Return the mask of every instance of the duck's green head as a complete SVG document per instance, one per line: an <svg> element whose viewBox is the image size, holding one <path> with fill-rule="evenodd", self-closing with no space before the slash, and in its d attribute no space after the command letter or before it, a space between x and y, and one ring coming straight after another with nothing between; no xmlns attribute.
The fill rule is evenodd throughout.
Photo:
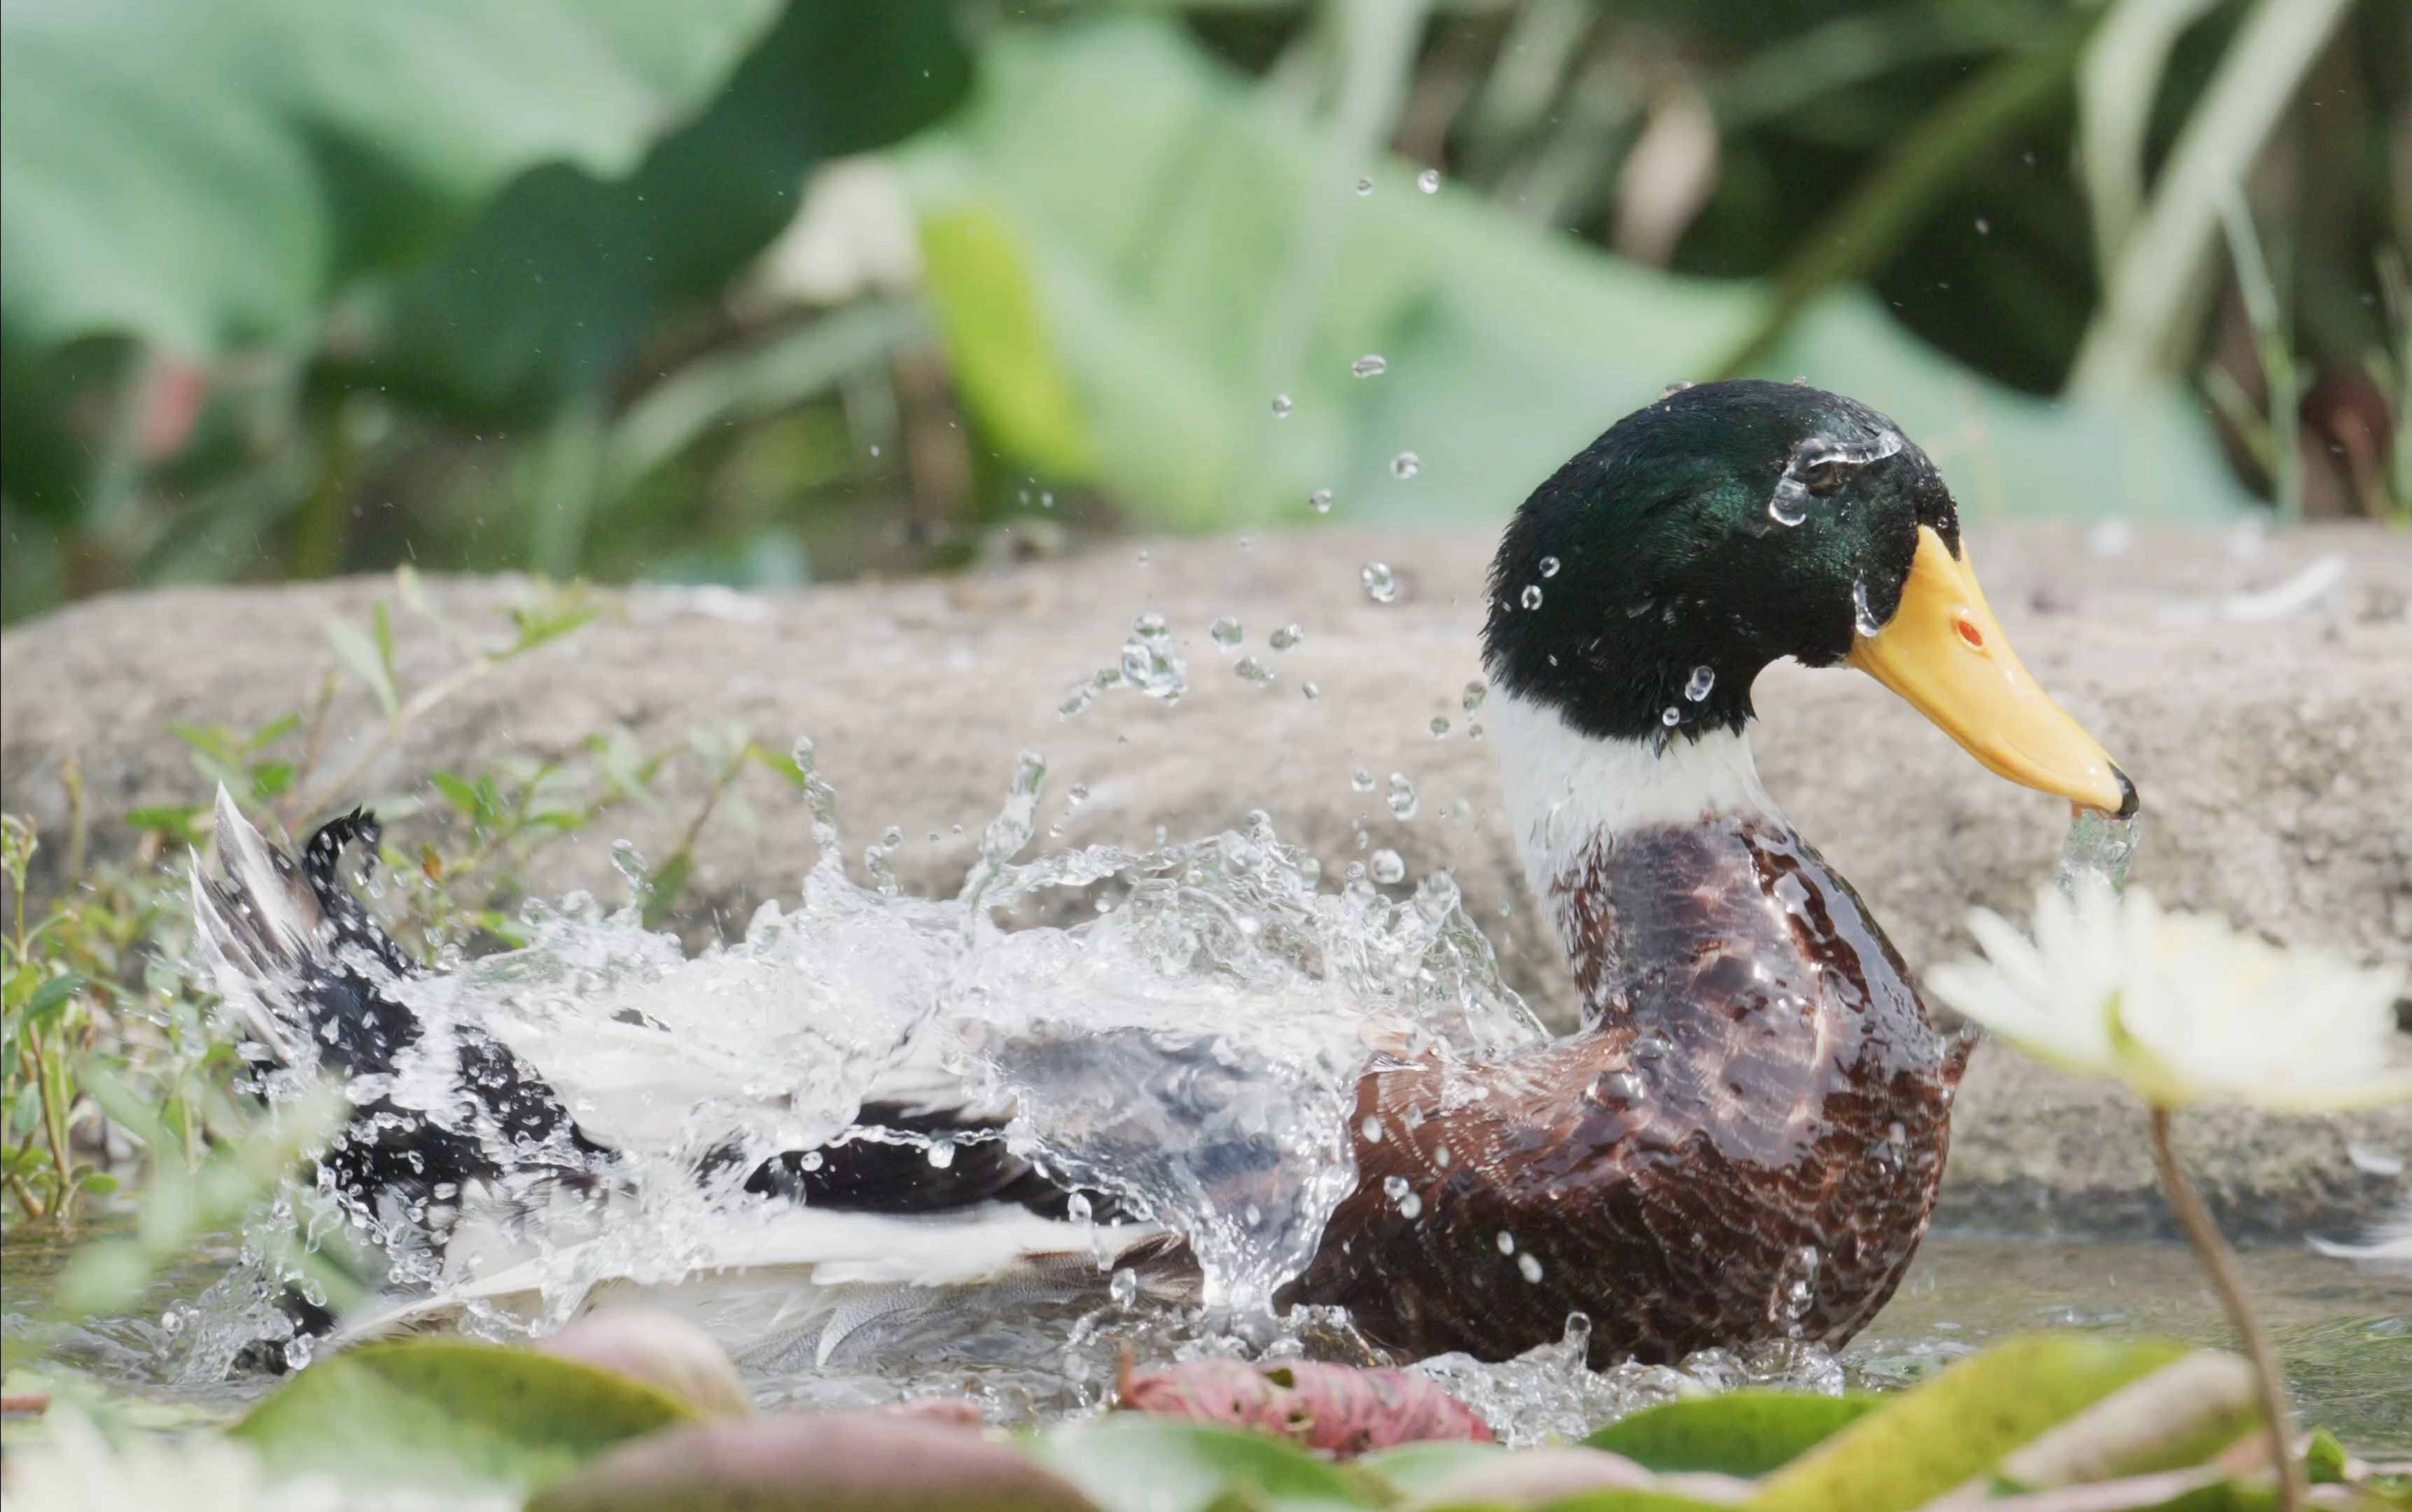
<svg viewBox="0 0 2412 1512"><path fill-rule="evenodd" d="M1622 419L1533 492L1510 522L1493 565L1484 652L1493 682L1507 694L1553 709L1577 731L1596 739L1660 741L1741 728L1753 714L1749 690L1761 668L1785 656L1819 668L1847 662L1876 675L1998 773L2090 807L2132 814L2135 791L2102 749L2032 682L1986 607L1962 544L1954 499L1933 462L1886 418L1848 398L1798 384L1739 380L1688 386Z"/></svg>

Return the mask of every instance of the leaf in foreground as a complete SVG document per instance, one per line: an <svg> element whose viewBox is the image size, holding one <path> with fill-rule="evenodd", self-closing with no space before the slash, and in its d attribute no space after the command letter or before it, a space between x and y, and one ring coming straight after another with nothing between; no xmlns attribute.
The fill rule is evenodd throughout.
<svg viewBox="0 0 2412 1512"><path fill-rule="evenodd" d="M359 1490L383 1490L400 1485L437 1490L499 1487L538 1488L628 1439L695 1420L690 1408L651 1386L575 1360L458 1340L419 1340L367 1345L310 1366L229 1431L253 1445L272 1470L282 1475L319 1472Z"/></svg>

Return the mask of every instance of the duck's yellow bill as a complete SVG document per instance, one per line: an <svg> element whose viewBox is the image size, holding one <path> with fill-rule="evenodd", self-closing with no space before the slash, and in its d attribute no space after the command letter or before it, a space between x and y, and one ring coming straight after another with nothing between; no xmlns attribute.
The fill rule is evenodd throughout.
<svg viewBox="0 0 2412 1512"><path fill-rule="evenodd" d="M1955 556L1934 528L1921 526L1913 564L1897 611L1875 634L1858 636L1847 659L1909 702L1991 771L2011 781L2067 799L2073 804L2127 817L2138 808L2137 791L2099 744L2044 692L2021 663L1994 618L1964 556Z"/></svg>

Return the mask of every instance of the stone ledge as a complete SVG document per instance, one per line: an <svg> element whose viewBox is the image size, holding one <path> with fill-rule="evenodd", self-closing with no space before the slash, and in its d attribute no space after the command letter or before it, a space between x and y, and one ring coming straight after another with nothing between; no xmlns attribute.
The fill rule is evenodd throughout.
<svg viewBox="0 0 2412 1512"><path fill-rule="evenodd" d="M908 888L952 889L1024 746L1049 756L1054 815L1073 781L1092 795L1064 824L1066 844L1204 833L1258 808L1335 864L1352 855L1359 825L1417 870L1451 866L1517 984L1549 1013L1567 1010L1568 986L1525 898L1486 746L1467 739L1460 691L1478 671L1474 638L1491 532L1368 533L1335 530L1241 541L1158 542L962 579L850 584L768 597L665 587L625 590L603 623L505 668L440 709L375 766L364 799L439 767L473 768L506 752L570 755L595 731L624 724L651 746L733 719L771 744L812 734L859 845L893 821L910 837L897 861ZM2121 758L2142 790L2149 830L2137 875L2175 905L2214 909L2290 942L2325 944L2364 960L2412 960L2412 540L2379 528L2334 528L2272 537L2249 552L2224 534L2140 532L2121 555L2101 555L2071 528L1995 526L1969 532L1996 609L2037 676ZM66 821L60 761L77 756L96 815L194 798L198 781L169 721L256 726L302 705L335 665L323 628L336 617L363 623L386 579L268 589L170 590L90 601L0 636L0 798L55 834ZM1915 965L1953 952L1970 903L2021 913L2055 856L2065 815L2053 800L1998 783L1867 679L1785 666L1758 684L1759 761L1770 790L1867 898ZM1946 1220L2021 1231L2134 1232L2161 1226L2139 1127L2117 1099L1995 1050L1981 1053L1963 1098ZM2345 1232L2406 1194L2412 1108L2330 1121L2205 1111L2184 1132L2228 1219L2258 1233ZM690 883L700 924L736 928L763 897L791 895L814 851L801 803L756 791L757 827L713 826ZM1055 710L1074 681L1114 659L1134 613L1165 613L1188 659L1193 691L1174 708L1118 691L1068 723ZM2281 584L2332 552L2346 575L2307 608L2261 623L2224 617L2228 596ZM541 888L610 889L614 881L601 837L549 855ZM1234 614L1278 679L1269 690L1241 681L1203 631L1218 614ZM430 583L449 617L478 627L515 596L507 580ZM333 707L329 771L379 728L368 696L350 690ZM1422 811L1404 824L1349 783L1356 767L1414 778ZM454 664L438 637L401 632L403 680L418 684ZM676 820L630 812L611 830L659 855ZM1399 599L1377 606L1359 588L1360 565L1375 559L1398 570ZM1264 637L1294 622L1304 643L1275 655Z"/></svg>

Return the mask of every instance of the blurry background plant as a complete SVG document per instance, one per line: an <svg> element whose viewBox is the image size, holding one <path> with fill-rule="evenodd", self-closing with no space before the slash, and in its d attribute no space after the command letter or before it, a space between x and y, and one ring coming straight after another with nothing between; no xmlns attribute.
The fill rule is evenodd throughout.
<svg viewBox="0 0 2412 1512"><path fill-rule="evenodd" d="M1972 510L2217 517L2263 495L2289 515L2412 513L2405 226L2412 198L2412 13L2397 0L1492 0L1134 5L698 0L683 7L16 0L0 16L0 613L130 583L303 577L397 564L776 584L1042 550L1101 529L1313 521L1316 490L1355 521L1494 518L1608 418L1675 381L1738 370L1806 376L1890 408L1939 454Z"/></svg>

